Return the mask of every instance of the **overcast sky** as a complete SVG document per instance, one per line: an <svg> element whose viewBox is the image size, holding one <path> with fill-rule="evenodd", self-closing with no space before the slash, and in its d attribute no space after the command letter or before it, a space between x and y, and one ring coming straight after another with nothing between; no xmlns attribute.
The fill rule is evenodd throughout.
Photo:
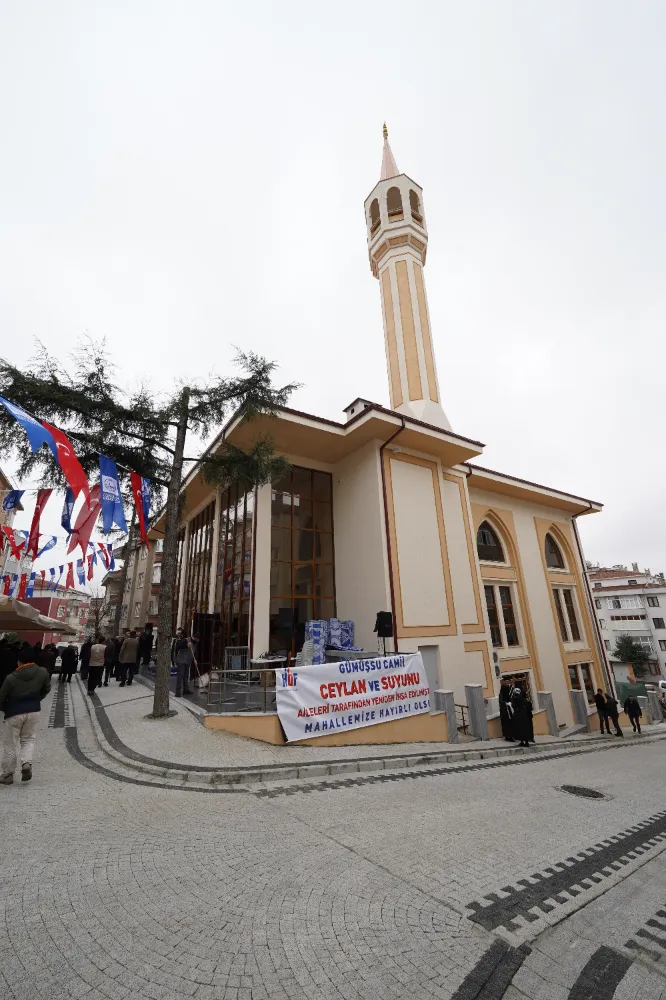
<svg viewBox="0 0 666 1000"><path fill-rule="evenodd" d="M657 0L494 0L338 3L286 2L0 0L0 350L19 364L31 355L35 336L64 357L82 334L108 338L128 385L149 377L159 389L186 375L228 371L235 344L279 361L283 380L304 383L291 402L300 409L336 419L357 395L388 403L379 290L368 266L363 201L379 177L382 121L386 118L398 167L422 184L429 234L426 280L443 404L455 431L487 443L480 464L604 502L605 511L580 522L587 558L666 569L664 426L664 344L666 123L665 5Z"/></svg>

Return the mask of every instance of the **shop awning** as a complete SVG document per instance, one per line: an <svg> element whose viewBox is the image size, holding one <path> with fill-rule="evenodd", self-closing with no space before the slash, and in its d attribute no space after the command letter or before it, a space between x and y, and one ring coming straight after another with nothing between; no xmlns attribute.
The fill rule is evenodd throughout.
<svg viewBox="0 0 666 1000"><path fill-rule="evenodd" d="M0 632L16 631L14 632L29 631L44 632L51 631L69 635L77 635L76 630L63 622L43 616L35 607L4 595L0 595Z"/></svg>

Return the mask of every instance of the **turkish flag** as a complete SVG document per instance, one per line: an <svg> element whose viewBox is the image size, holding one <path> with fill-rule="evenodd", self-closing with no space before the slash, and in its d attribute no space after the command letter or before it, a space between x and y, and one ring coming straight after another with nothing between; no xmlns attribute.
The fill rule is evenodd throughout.
<svg viewBox="0 0 666 1000"><path fill-rule="evenodd" d="M11 549L11 556L20 561L21 557L21 552L25 545L25 540L22 540L20 544L16 543L14 531L11 527L6 526L2 526L1 530L5 535L9 542Z"/></svg>
<svg viewBox="0 0 666 1000"><path fill-rule="evenodd" d="M43 590L45 587L45 572L46 572L43 568L40 572L41 578L41 589Z"/></svg>
<svg viewBox="0 0 666 1000"><path fill-rule="evenodd" d="M147 528L144 511L142 487L142 477L137 473L133 471L130 474L131 487L138 517L140 533L143 543L148 545Z"/></svg>
<svg viewBox="0 0 666 1000"><path fill-rule="evenodd" d="M43 426L52 434L58 454L58 462L68 483L76 496L79 492L83 492L89 504L90 501L90 490L86 474L76 456L72 444L62 430L42 421Z"/></svg>
<svg viewBox="0 0 666 1000"><path fill-rule="evenodd" d="M11 583L11 579L9 575L5 575L3 583L3 593L5 596L9 596Z"/></svg>
<svg viewBox="0 0 666 1000"><path fill-rule="evenodd" d="M69 561L65 587L65 589L69 589L74 587L73 567L73 563Z"/></svg>
<svg viewBox="0 0 666 1000"><path fill-rule="evenodd" d="M27 574L21 574L20 576L19 587L17 597L18 600L24 599L26 595L27 583Z"/></svg>
<svg viewBox="0 0 666 1000"><path fill-rule="evenodd" d="M78 515L69 540L68 554L74 551L80 544L83 558L87 555L88 545L91 535L101 511L100 492L100 485L96 484L90 492L88 503L83 504Z"/></svg>
<svg viewBox="0 0 666 1000"><path fill-rule="evenodd" d="M37 558L39 546L39 529L41 513L49 498L53 489L39 489L37 495L37 499L35 509L33 515L26 551L26 555L31 555L33 560Z"/></svg>
<svg viewBox="0 0 666 1000"><path fill-rule="evenodd" d="M87 580L90 581L93 579L93 563L94 553L90 553L87 557Z"/></svg>

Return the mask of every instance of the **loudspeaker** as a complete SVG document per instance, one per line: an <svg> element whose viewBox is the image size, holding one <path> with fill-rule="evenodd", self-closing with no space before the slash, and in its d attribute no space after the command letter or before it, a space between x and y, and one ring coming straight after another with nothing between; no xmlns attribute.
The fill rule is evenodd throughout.
<svg viewBox="0 0 666 1000"><path fill-rule="evenodd" d="M380 638L393 637L393 622L392 613L387 611L377 612L376 622L374 630Z"/></svg>
<svg viewBox="0 0 666 1000"><path fill-rule="evenodd" d="M295 609L290 607L283 607L278 609L278 629L279 633L285 636L293 636L297 623L297 614Z"/></svg>

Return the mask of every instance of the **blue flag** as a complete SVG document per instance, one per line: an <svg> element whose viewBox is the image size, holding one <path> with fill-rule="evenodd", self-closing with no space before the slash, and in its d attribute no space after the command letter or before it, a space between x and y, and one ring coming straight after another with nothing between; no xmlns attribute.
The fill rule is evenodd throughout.
<svg viewBox="0 0 666 1000"><path fill-rule="evenodd" d="M77 559L76 563L76 567L77 571L78 581L80 585L85 585L86 579L85 570L84 566L83 559Z"/></svg>
<svg viewBox="0 0 666 1000"><path fill-rule="evenodd" d="M2 505L2 509L5 511L10 511L16 509L19 505L23 494L26 490L11 490L4 499Z"/></svg>
<svg viewBox="0 0 666 1000"><path fill-rule="evenodd" d="M55 572L55 568L51 567L49 570L50 578L48 589L53 590L55 587L55 579L56 581Z"/></svg>
<svg viewBox="0 0 666 1000"><path fill-rule="evenodd" d="M61 525L68 534L68 535L72 533L71 519L75 503L75 497L74 492L71 487L68 487L65 496L61 517Z"/></svg>
<svg viewBox="0 0 666 1000"><path fill-rule="evenodd" d="M42 556L46 552L52 549L56 545L57 541L57 536L46 536L40 535L40 538L45 538L47 539L38 552L38 558Z"/></svg>
<svg viewBox="0 0 666 1000"><path fill-rule="evenodd" d="M115 567L115 561L113 553L113 548L111 543L108 543L107 547L109 552L110 562L109 569L114 571Z"/></svg>
<svg viewBox="0 0 666 1000"><path fill-rule="evenodd" d="M15 419L22 425L28 436L32 452L36 452L45 443L49 446L57 462L59 462L57 447L52 434L43 424L34 417L26 412L23 408L11 402L0 396L0 402Z"/></svg>
<svg viewBox="0 0 666 1000"><path fill-rule="evenodd" d="M36 573L33 571L30 576L28 584L26 590L26 598L32 598L34 595L34 589L35 579Z"/></svg>
<svg viewBox="0 0 666 1000"><path fill-rule="evenodd" d="M100 467L100 479L103 531L105 535L109 533L114 523L126 533L128 532L123 507L116 465L113 461L105 456L100 455L99 463Z"/></svg>
<svg viewBox="0 0 666 1000"><path fill-rule="evenodd" d="M18 578L18 574L13 574L11 583L9 596L13 596L17 586Z"/></svg>
<svg viewBox="0 0 666 1000"><path fill-rule="evenodd" d="M59 568L59 574L54 586L54 590L56 590L60 583L60 581L62 577L64 569L64 565L60 565Z"/></svg>

